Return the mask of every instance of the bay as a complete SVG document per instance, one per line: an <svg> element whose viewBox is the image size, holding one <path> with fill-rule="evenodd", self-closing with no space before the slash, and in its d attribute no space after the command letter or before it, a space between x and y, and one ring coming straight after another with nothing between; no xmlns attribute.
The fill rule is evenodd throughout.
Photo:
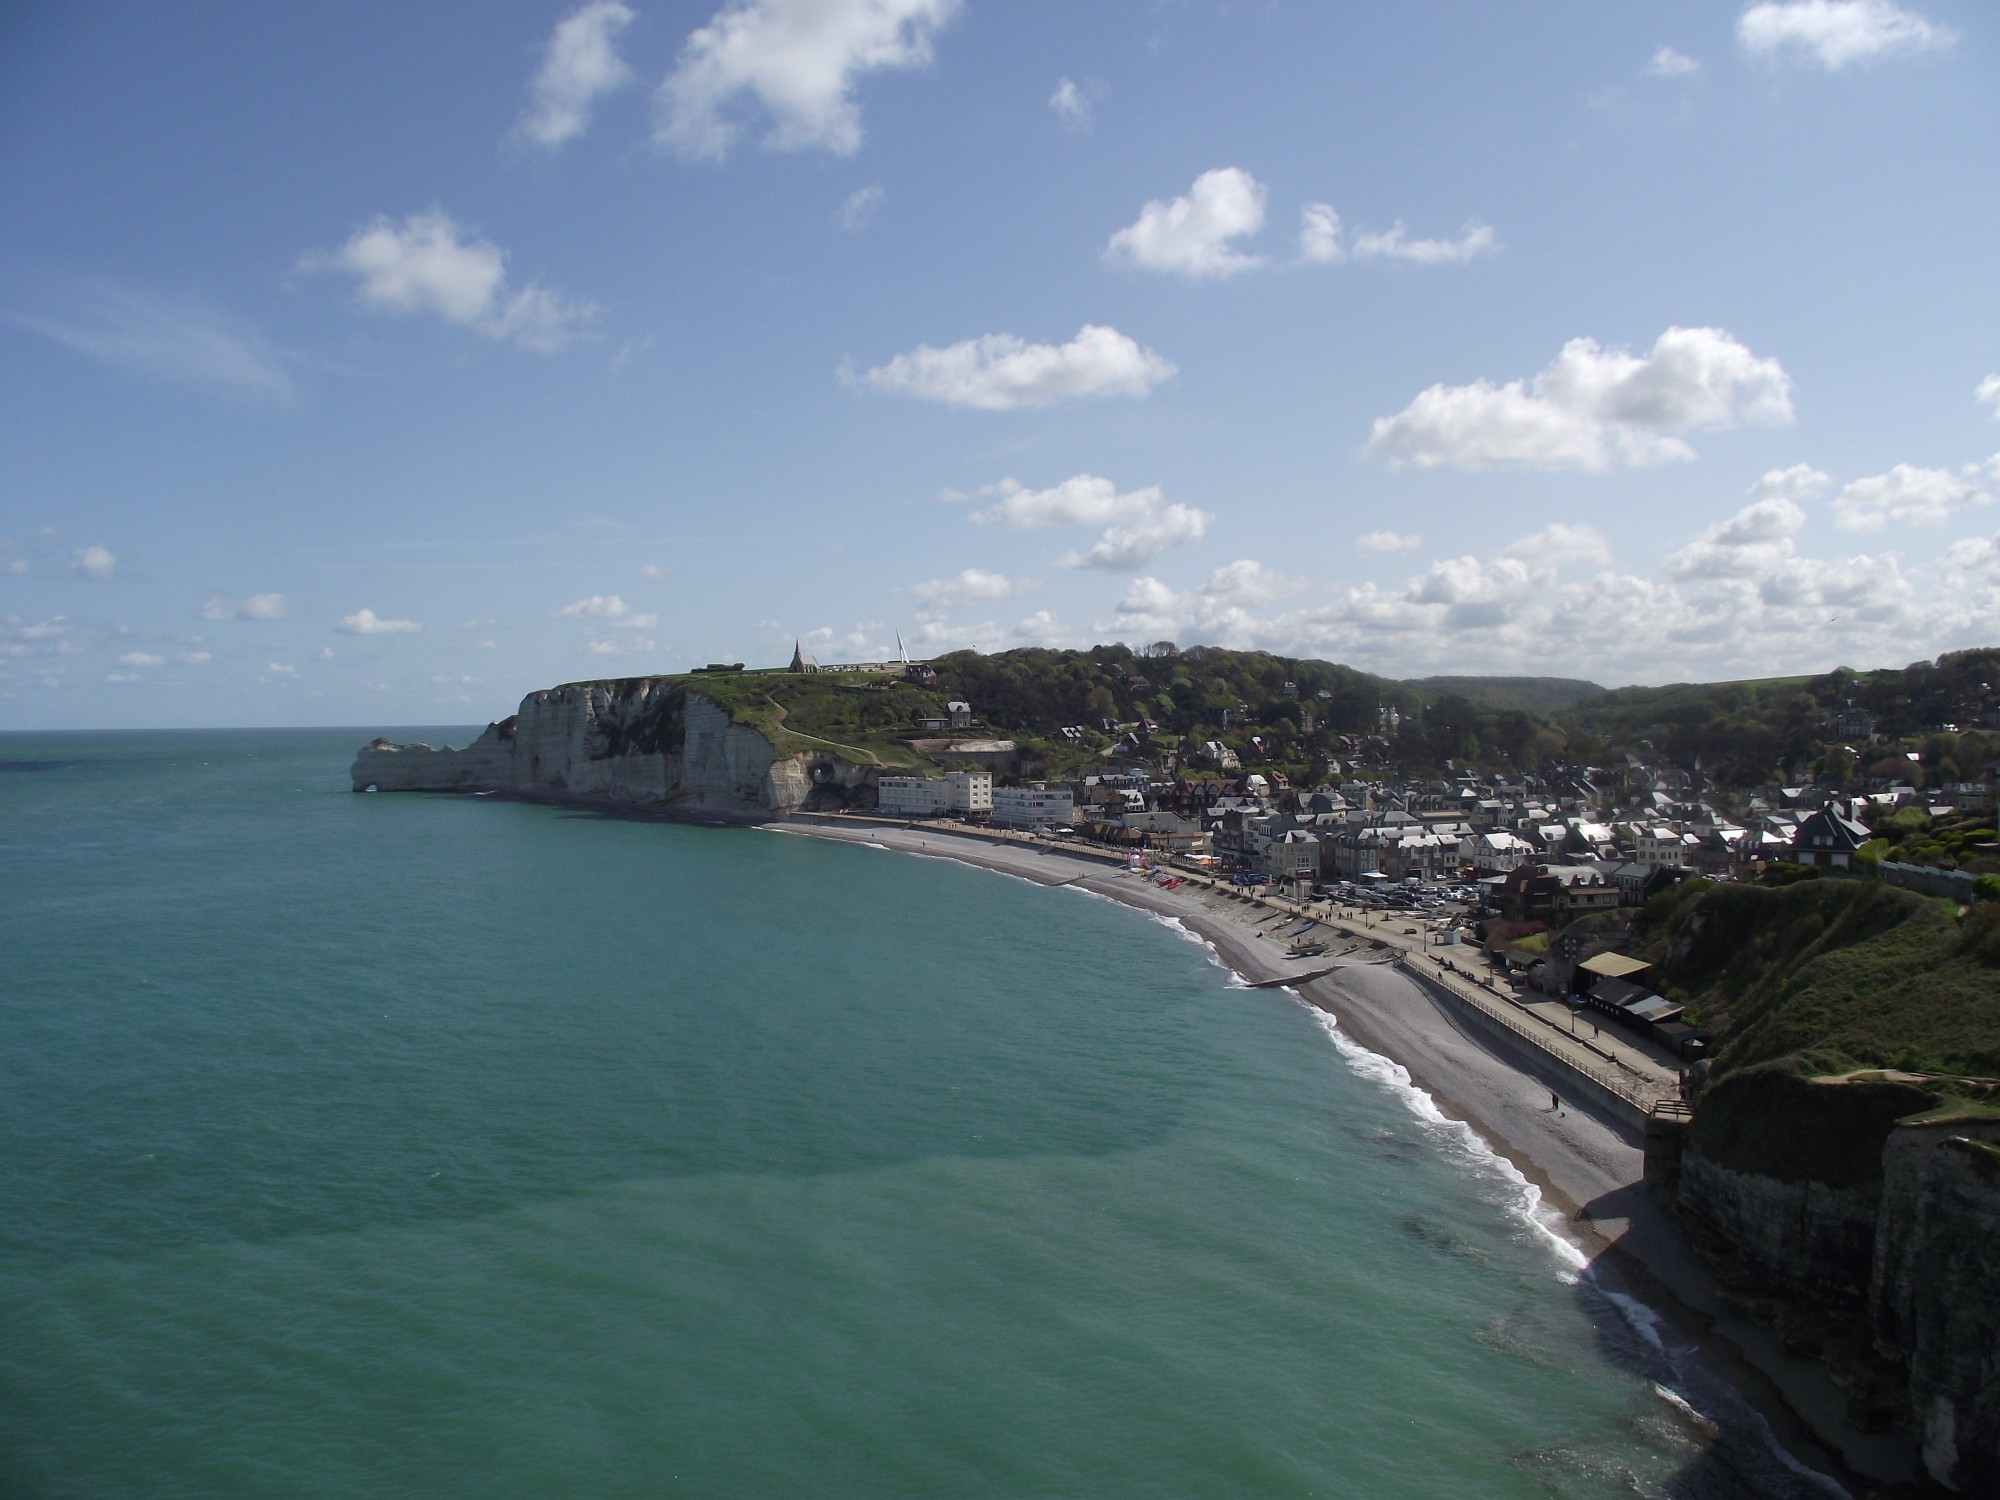
<svg viewBox="0 0 2000 1500"><path fill-rule="evenodd" d="M1644 1331L1592 1290L1532 1216L1521 1179L1284 994L1235 987L1202 945L1126 908L960 866L761 832L610 818L482 798L353 796L343 773L364 731L0 735L0 1027L0 1493L30 1495L1734 1495L1792 1493L1783 1465L1716 1449L1709 1428L1666 1393Z"/></svg>

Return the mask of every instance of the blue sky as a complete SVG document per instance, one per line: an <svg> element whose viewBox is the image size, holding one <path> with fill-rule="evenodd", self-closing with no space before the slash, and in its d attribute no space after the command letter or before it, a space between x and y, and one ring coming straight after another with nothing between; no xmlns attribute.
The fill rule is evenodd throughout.
<svg viewBox="0 0 2000 1500"><path fill-rule="evenodd" d="M788 657L795 636L827 659L1019 645L1172 638L1316 655L1395 675L1466 671L1583 675L1614 684L1899 664L2000 636L2000 355L1991 146L2000 135L2000 11L1964 0L1501 6L987 0L594 0L586 5L9 5L0 29L0 727L453 722L503 715L523 692L563 680Z"/></svg>

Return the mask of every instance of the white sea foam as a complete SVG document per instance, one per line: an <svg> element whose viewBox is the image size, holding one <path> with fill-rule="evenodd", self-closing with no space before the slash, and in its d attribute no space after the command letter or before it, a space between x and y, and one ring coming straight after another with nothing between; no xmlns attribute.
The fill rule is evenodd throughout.
<svg viewBox="0 0 2000 1500"><path fill-rule="evenodd" d="M1215 946L1206 938L1189 928L1179 917L1157 912L1147 912L1150 919L1172 931L1177 937L1213 951Z"/></svg>
<svg viewBox="0 0 2000 1500"><path fill-rule="evenodd" d="M1452 1156L1505 1189L1509 1209L1524 1226L1554 1254L1560 1279L1573 1285L1589 1262L1580 1247L1554 1227L1557 1216L1542 1203L1540 1190L1468 1124L1445 1115L1429 1092L1415 1086L1407 1069L1391 1059L1360 1045L1342 1031L1335 1016L1310 1005L1308 1009L1353 1072L1397 1098Z"/></svg>

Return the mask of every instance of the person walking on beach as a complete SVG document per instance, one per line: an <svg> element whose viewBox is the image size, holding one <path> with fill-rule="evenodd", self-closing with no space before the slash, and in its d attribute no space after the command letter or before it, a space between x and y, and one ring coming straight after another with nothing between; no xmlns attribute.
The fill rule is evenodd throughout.
<svg viewBox="0 0 2000 1500"><path fill-rule="evenodd" d="M1559 1095L1552 1091L1551 1096L1551 1111L1560 1115L1563 1111L1562 1102L1559 1097Z"/></svg>

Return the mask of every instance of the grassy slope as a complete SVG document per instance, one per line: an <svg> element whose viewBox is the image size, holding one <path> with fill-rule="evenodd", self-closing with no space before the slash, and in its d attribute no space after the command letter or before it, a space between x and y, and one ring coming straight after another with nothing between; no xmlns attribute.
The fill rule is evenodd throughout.
<svg viewBox="0 0 2000 1500"><path fill-rule="evenodd" d="M1983 904L1961 921L1952 903L1870 881L1826 879L1775 889L1737 884L1684 892L1648 908L1642 952L1659 963L1663 991L1687 1004L1690 1019L1722 1039L1715 1058L1721 1071L1786 1060L1819 1074L1878 1067L2000 1076L2000 909Z"/></svg>
<svg viewBox="0 0 2000 1500"><path fill-rule="evenodd" d="M1422 691L1427 697L1453 694L1490 708L1513 709L1549 716L1606 695L1607 689L1586 680L1551 677L1434 676L1408 680L1406 685Z"/></svg>

